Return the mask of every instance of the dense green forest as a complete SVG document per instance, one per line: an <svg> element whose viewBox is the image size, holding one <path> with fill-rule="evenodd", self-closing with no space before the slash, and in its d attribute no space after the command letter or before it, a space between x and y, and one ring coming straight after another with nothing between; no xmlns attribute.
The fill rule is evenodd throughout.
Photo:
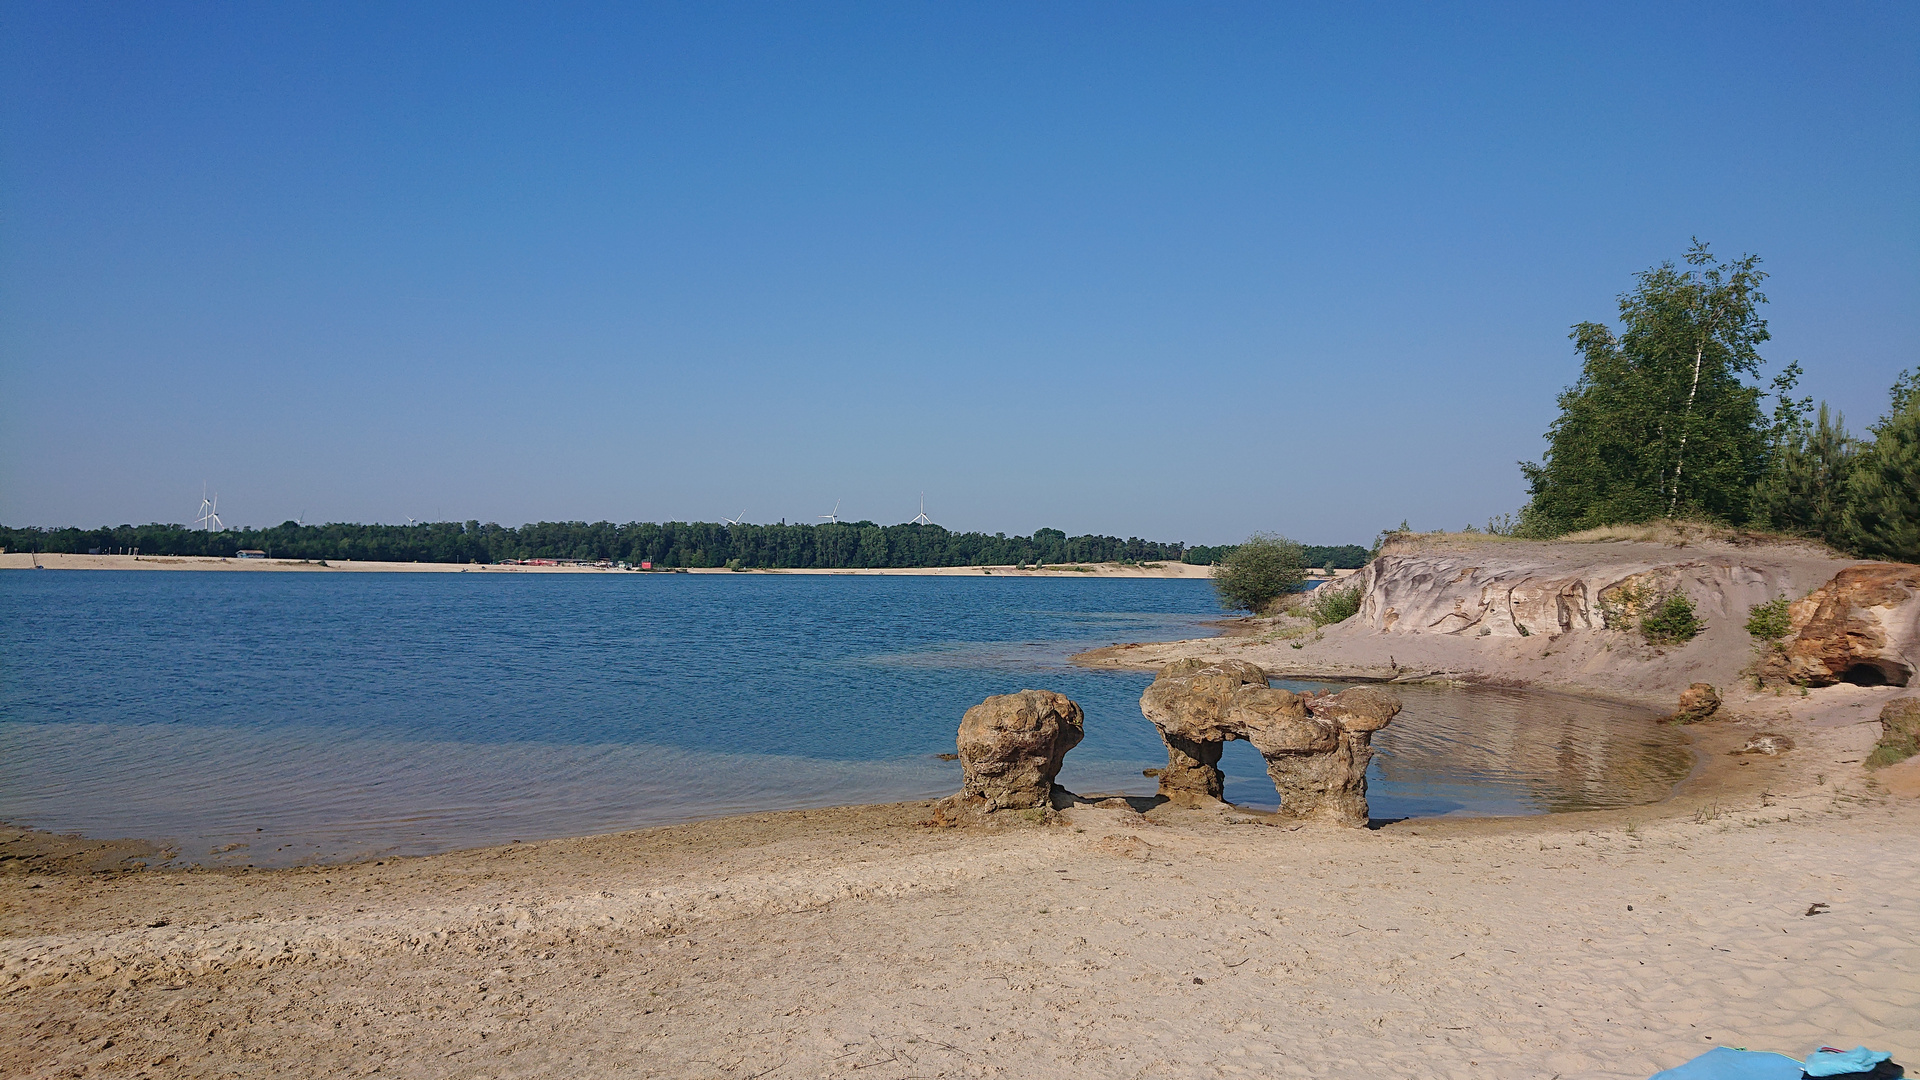
<svg viewBox="0 0 1920 1080"><path fill-rule="evenodd" d="M540 522L516 528L470 521L406 525L296 524L212 532L165 524L89 529L0 528L0 546L8 550L77 553L138 551L143 554L232 556L237 550L258 549L275 558L483 563L532 558L652 562L658 567L857 568L1178 561L1207 565L1225 557L1233 547L1198 547L1097 535L1070 537L1058 529L1040 529L1030 537L951 531L936 525L854 523L774 525L689 523ZM1355 568L1364 565L1369 552L1357 545L1306 547L1310 565Z"/></svg>
<svg viewBox="0 0 1920 1080"><path fill-rule="evenodd" d="M1367 547L1349 544L1332 546L1320 545L1300 545L1304 555L1304 567L1316 569L1358 569L1364 567L1373 555ZM1200 565L1211 565L1224 561L1239 545L1211 546L1197 545L1186 549L1182 561Z"/></svg>
<svg viewBox="0 0 1920 1080"><path fill-rule="evenodd" d="M1887 412L1868 428L1871 438L1855 437L1828 407L1794 395L1802 370L1797 362L1785 364L1763 388L1759 347L1769 339L1757 255L1723 263L1696 240L1682 268L1669 261L1638 275L1635 288L1618 299L1619 329L1599 323L1577 323L1570 334L1582 359L1581 376L1559 397L1560 414L1547 433L1550 448L1541 463L1521 463L1531 493L1514 533L1543 538L1601 526L1682 517L1806 536L1860 557L1920 561L1920 376L1904 372L1892 387Z"/></svg>
<svg viewBox="0 0 1920 1080"><path fill-rule="evenodd" d="M1030 537L951 531L936 525L853 523L775 525L684 523L541 522L515 528L472 521L406 525L296 524L211 532L164 524L93 529L0 528L0 546L8 550L76 553L137 551L149 555L206 555L228 557L243 549L261 549L274 558L482 563L531 558L653 562L657 567L862 568L1168 561L1211 562L1226 550L1094 535L1070 537L1058 529L1040 529ZM1307 549L1311 551L1364 559L1366 550L1351 546Z"/></svg>

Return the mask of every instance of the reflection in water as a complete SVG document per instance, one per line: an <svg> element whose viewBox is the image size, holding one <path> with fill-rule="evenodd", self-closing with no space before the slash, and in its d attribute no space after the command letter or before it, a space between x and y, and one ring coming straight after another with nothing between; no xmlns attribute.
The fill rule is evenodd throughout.
<svg viewBox="0 0 1920 1080"><path fill-rule="evenodd" d="M1374 738L1375 755L1369 770L1369 811L1375 819L1446 815L1477 816L1519 815L1604 809L1658 802L1691 770L1692 756L1679 729L1659 724L1653 710L1551 693L1416 685L1392 688L1404 703L1404 712ZM1152 795L1157 782L1139 777L1134 761L1099 745L1088 755L1082 746L1068 756L1060 782L1079 794ZM1226 776L1225 798L1244 808L1272 811L1279 801L1261 756L1245 741L1227 742L1219 765ZM1273 685L1299 692L1339 688L1335 685L1276 680ZM1152 766L1164 763L1164 748L1154 739ZM1137 718L1137 729L1152 737L1152 725ZM1097 732L1090 714L1089 744Z"/></svg>
<svg viewBox="0 0 1920 1080"><path fill-rule="evenodd" d="M1658 724L1652 710L1547 693L1414 686L1394 688L1406 706L1400 717L1377 736L1370 802L1375 817L1423 816L1449 813L1512 814L1593 810L1649 803L1663 798L1690 770L1692 758L1678 729Z"/></svg>

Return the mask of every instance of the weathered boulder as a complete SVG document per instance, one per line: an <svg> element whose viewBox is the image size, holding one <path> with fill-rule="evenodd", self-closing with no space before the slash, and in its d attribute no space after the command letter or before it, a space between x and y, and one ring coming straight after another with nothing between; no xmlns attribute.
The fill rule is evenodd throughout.
<svg viewBox="0 0 1920 1080"><path fill-rule="evenodd" d="M1909 685L1920 651L1920 565L1869 563L1845 568L1819 589L1789 606L1791 637L1779 651L1766 658L1757 669L1763 679L1822 686L1845 682L1867 685Z"/></svg>
<svg viewBox="0 0 1920 1080"><path fill-rule="evenodd" d="M1689 724L1704 721L1716 713L1723 702L1719 691L1709 683L1695 682L1681 693L1676 711L1665 719L1669 721L1684 724Z"/></svg>
<svg viewBox="0 0 1920 1080"><path fill-rule="evenodd" d="M1902 697L1888 702L1878 715L1883 734L1866 761L1868 768L1880 768L1903 761L1920 753L1920 698Z"/></svg>
<svg viewBox="0 0 1920 1080"><path fill-rule="evenodd" d="M1226 722L1227 712L1236 695L1245 688L1268 688L1269 682L1264 670L1252 664L1236 660L1208 661L1189 659L1167 665L1143 695L1141 702L1143 711L1162 732L1202 741L1220 741L1229 737Z"/></svg>
<svg viewBox="0 0 1920 1080"><path fill-rule="evenodd" d="M1372 733L1388 724L1402 706L1391 693L1363 686L1330 695L1300 695L1269 686L1265 671L1240 661L1209 662L1189 660L1168 665L1141 698L1142 713L1155 724L1168 748L1169 764L1161 773L1160 794L1176 802L1194 803L1222 798L1225 779L1217 767L1225 741L1247 739L1262 755L1281 798L1280 814L1302 820L1364 825L1367 819L1365 771L1370 758Z"/></svg>
<svg viewBox="0 0 1920 1080"><path fill-rule="evenodd" d="M965 712L958 733L958 751L964 774L963 797L984 800L981 808L989 812L1006 808L1047 808L1065 754L1082 740L1085 731L1081 707L1063 695L1049 691L1024 690L1013 694L991 696Z"/></svg>
<svg viewBox="0 0 1920 1080"><path fill-rule="evenodd" d="M1879 720L1885 738L1903 738L1909 741L1920 741L1920 697L1901 697L1888 702L1880 711Z"/></svg>

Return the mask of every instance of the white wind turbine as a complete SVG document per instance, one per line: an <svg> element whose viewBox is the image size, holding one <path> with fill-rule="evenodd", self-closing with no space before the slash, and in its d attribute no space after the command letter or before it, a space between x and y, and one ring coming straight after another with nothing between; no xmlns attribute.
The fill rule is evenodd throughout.
<svg viewBox="0 0 1920 1080"><path fill-rule="evenodd" d="M203 497L198 517L194 521L194 525L203 527L209 532L224 531L224 525L217 513L217 493L208 498L204 484L203 487Z"/></svg>
<svg viewBox="0 0 1920 1080"><path fill-rule="evenodd" d="M837 499L833 509L828 515L821 515L819 519L832 524L838 524L837 512L841 501Z"/></svg>
<svg viewBox="0 0 1920 1080"><path fill-rule="evenodd" d="M729 526L737 526L744 523L744 517L745 511L743 510L739 515L731 519L725 519L725 524Z"/></svg>
<svg viewBox="0 0 1920 1080"><path fill-rule="evenodd" d="M929 525L933 524L932 520L926 513L925 508L924 491L920 500L920 512L909 522L914 524Z"/></svg>

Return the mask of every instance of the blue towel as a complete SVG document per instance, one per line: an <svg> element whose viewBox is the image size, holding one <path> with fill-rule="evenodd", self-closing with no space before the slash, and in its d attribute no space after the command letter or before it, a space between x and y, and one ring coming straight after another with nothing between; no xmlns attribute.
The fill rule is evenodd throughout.
<svg viewBox="0 0 1920 1080"><path fill-rule="evenodd" d="M1780 1054L1739 1050L1727 1047L1717 1047L1705 1054L1677 1067L1657 1073L1651 1080L1801 1080L1802 1062Z"/></svg>
<svg viewBox="0 0 1920 1080"><path fill-rule="evenodd" d="M1890 1059L1890 1052L1873 1052L1862 1045L1851 1051L1842 1051L1823 1049L1817 1050L1807 1058L1804 1066L1807 1076L1822 1077L1872 1071L1878 1063Z"/></svg>

